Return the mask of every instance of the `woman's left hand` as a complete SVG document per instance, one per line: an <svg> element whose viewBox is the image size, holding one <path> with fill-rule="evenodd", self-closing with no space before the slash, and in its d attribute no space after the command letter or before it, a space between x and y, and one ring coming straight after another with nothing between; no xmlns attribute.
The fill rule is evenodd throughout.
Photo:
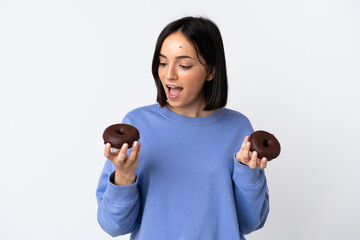
<svg viewBox="0 0 360 240"><path fill-rule="evenodd" d="M267 159L268 158L264 157L261 159L258 158L258 154L256 151L252 152L251 153L250 148L251 144L249 140L249 136L246 136L242 144L241 149L237 152L235 156L239 163L248 166L252 169L256 169L254 168L259 167L262 169L265 169L267 165Z"/></svg>

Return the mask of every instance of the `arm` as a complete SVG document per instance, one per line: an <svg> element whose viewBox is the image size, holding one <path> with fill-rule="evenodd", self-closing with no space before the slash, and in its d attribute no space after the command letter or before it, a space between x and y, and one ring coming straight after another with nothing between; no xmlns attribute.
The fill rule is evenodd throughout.
<svg viewBox="0 0 360 240"><path fill-rule="evenodd" d="M266 220L269 212L269 197L265 174L263 169L257 168L253 169L238 162L236 158L234 158L234 170L232 178L233 178L234 191L236 206L238 220L241 233L248 234L264 226Z"/></svg>
<svg viewBox="0 0 360 240"><path fill-rule="evenodd" d="M264 170L267 165L267 158L258 159L257 152L251 152L250 149L251 144L248 136L244 138L241 148L234 157L234 168L233 177L234 191L240 230L243 234L247 234L260 228L264 225L269 212L269 197Z"/></svg>
<svg viewBox="0 0 360 240"><path fill-rule="evenodd" d="M128 175L122 174L126 169L125 173L135 172L137 167L140 148L140 144L136 145L128 157L126 153L127 146L124 146L121 150L117 149L110 153L110 147L108 144L105 148L105 155L108 159L105 164L99 182L96 194L98 203L98 221L103 230L110 234L112 236L116 236L134 232L139 226L139 218L140 201L139 192L137 186L137 178L121 178Z"/></svg>

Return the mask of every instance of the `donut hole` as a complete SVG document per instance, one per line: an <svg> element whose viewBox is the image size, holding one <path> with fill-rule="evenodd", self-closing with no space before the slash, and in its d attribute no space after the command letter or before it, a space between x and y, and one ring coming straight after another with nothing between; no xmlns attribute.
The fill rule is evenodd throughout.
<svg viewBox="0 0 360 240"><path fill-rule="evenodd" d="M270 146L270 140L266 139L263 141L263 146L267 148Z"/></svg>
<svg viewBox="0 0 360 240"><path fill-rule="evenodd" d="M114 131L119 135L122 135L120 136L124 135L123 131L119 130Z"/></svg>

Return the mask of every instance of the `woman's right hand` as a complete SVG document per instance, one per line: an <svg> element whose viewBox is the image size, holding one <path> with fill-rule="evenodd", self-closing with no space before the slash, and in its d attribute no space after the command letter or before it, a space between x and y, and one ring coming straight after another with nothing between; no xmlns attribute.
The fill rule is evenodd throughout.
<svg viewBox="0 0 360 240"><path fill-rule="evenodd" d="M132 146L131 152L127 156L128 144L124 143L121 149L114 148L112 153L111 150L111 146L108 142L105 146L104 152L104 156L112 162L116 167L114 182L115 185L130 185L134 183L136 179L136 170L139 164L140 146L139 142L135 141Z"/></svg>

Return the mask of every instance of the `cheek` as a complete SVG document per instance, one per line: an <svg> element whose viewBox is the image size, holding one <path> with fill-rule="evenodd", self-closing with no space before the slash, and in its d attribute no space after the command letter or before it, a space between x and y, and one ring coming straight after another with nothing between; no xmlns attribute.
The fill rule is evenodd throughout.
<svg viewBox="0 0 360 240"><path fill-rule="evenodd" d="M159 68L158 73L158 75L162 83L163 83L165 78L165 74L166 74L164 70Z"/></svg>
<svg viewBox="0 0 360 240"><path fill-rule="evenodd" d="M158 74L160 78L161 80L163 75L163 70L160 68L158 68Z"/></svg>
<svg viewBox="0 0 360 240"><path fill-rule="evenodd" d="M188 84L186 89L188 94L193 96L197 96L202 92L203 88L203 83L202 83L199 79L192 81Z"/></svg>
<svg viewBox="0 0 360 240"><path fill-rule="evenodd" d="M197 72L197 73L187 75L189 76L184 76L183 80L185 78L189 85L190 86L195 90L196 89L201 89L203 86L204 85L206 76L201 72Z"/></svg>

